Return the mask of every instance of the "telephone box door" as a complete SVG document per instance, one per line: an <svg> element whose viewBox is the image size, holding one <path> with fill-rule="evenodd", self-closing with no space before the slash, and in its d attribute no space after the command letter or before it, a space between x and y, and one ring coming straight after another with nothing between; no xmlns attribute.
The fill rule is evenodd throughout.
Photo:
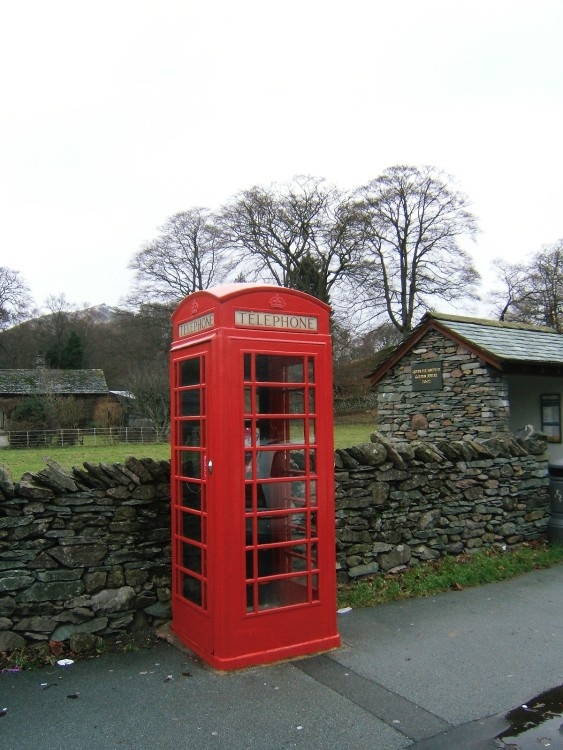
<svg viewBox="0 0 563 750"><path fill-rule="evenodd" d="M209 532L210 521L208 447L208 414L209 374L211 370L211 354L209 345L188 347L172 364L172 397L173 403L171 480L174 484L172 494L172 542L173 546L172 595L173 618L179 623L189 623L189 640L193 640L206 650L213 652L212 611L210 607Z"/></svg>
<svg viewBox="0 0 563 750"><path fill-rule="evenodd" d="M319 544L319 516L328 506L318 498L329 496L332 488L325 485L334 477L331 471L327 477L318 473L319 452L324 446L318 442L319 419L326 444L324 459L328 454L332 469L332 436L322 423L326 415L317 413L317 375L319 358L314 346L304 349L294 344L290 353L278 350L271 344L241 353L244 395L243 404L244 439L239 443L244 455L246 581L246 626L241 630L247 636L248 626L262 632L261 637L267 641L272 625L268 618L252 617L266 612L287 607L318 604L322 596L323 577L334 576L334 546ZM286 627L305 636L311 615L306 609L289 611ZM327 554L327 568L320 565L319 554Z"/></svg>

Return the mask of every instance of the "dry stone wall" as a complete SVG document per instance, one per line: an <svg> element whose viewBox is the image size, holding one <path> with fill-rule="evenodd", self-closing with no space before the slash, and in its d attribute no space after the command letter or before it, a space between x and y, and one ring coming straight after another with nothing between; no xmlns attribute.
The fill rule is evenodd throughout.
<svg viewBox="0 0 563 750"><path fill-rule="evenodd" d="M373 433L370 443L336 452L336 524L338 577L342 582L362 576L484 547L508 547L544 536L549 518L549 507L546 441L542 435L526 440L510 436L482 441L397 442L389 440L380 433Z"/></svg>
<svg viewBox="0 0 563 750"><path fill-rule="evenodd" d="M68 641L74 650L90 650L99 638L158 624L170 617L170 558L169 463L130 458L122 465L86 464L69 474L52 460L38 474L26 474L15 485L6 471L0 471L0 651L13 651L31 642Z"/></svg>
<svg viewBox="0 0 563 750"><path fill-rule="evenodd" d="M170 618L170 463L130 458L123 464L85 464L69 473L51 460L41 472L25 475L15 484L7 473L0 469L0 652L52 641L68 641L72 650L90 651L100 638L159 624ZM480 547L510 546L542 536L547 527L549 508L546 442L541 436L527 440L511 437L483 441L395 442L376 432L369 443L336 452L336 484L337 572L341 582Z"/></svg>

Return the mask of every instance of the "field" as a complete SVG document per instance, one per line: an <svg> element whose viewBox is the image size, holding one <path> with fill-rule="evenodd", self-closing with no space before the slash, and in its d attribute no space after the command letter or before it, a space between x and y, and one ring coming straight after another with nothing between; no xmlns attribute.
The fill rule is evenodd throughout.
<svg viewBox="0 0 563 750"><path fill-rule="evenodd" d="M14 480L19 480L25 472L36 472L45 467L45 458L53 459L67 469L81 465L86 461L92 463L113 463L122 462L131 455L141 458L147 457L157 460L170 459L170 448L168 443L141 444L119 443L104 445L84 445L61 447L15 449L5 448L0 449L0 463L8 469ZM374 430L373 423L346 421L335 425L335 448L348 447L365 442L369 442L370 434Z"/></svg>

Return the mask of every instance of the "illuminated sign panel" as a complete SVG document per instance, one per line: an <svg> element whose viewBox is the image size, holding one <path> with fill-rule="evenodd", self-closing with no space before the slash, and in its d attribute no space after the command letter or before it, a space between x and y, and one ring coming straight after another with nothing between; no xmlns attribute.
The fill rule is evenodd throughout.
<svg viewBox="0 0 563 750"><path fill-rule="evenodd" d="M214 327L214 313L212 312L206 314L187 322L180 324L178 328L178 333L179 337L183 337L206 330L210 328Z"/></svg>
<svg viewBox="0 0 563 750"><path fill-rule="evenodd" d="M243 327L253 327L279 329L306 332L316 332L318 329L318 318L315 316L294 315L286 313L273 313L235 310L235 325Z"/></svg>

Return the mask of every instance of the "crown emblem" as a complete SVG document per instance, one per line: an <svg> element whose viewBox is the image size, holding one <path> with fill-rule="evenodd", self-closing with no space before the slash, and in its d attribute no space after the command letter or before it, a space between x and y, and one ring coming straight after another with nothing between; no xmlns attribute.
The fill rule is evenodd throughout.
<svg viewBox="0 0 563 750"><path fill-rule="evenodd" d="M193 301L191 307L191 314L194 315L198 312L199 306L198 302L197 301Z"/></svg>
<svg viewBox="0 0 563 750"><path fill-rule="evenodd" d="M281 309L285 308L286 304L282 297L278 294L277 294L270 298L269 302L270 306L274 309Z"/></svg>

